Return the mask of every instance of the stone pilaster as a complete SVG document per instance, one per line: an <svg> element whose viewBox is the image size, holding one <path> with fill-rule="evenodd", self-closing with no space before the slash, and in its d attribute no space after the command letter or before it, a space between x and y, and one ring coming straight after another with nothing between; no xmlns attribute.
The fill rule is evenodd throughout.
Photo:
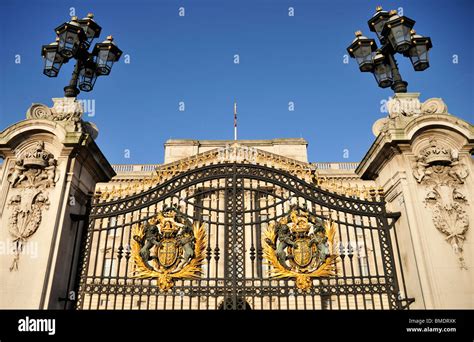
<svg viewBox="0 0 474 342"><path fill-rule="evenodd" d="M402 215L395 228L399 237L400 251L409 297L416 297L416 302L410 307L431 309L454 308L474 308L474 237L472 225L474 224L474 209L467 199L474 197L474 163L471 155L474 148L474 129L472 125L448 113L447 107L441 99L434 98L421 103L417 93L395 94L388 104L389 116L375 122L373 129L376 139L356 171L364 179L374 180L385 189L388 209L392 211L399 211Z"/></svg>
<svg viewBox="0 0 474 342"><path fill-rule="evenodd" d="M97 135L97 130L93 124L82 121L82 106L73 98L56 98L52 108L39 104L33 104L27 112L27 119L10 126L0 133L0 153L4 159L1 175L0 194L0 309L29 309L64 308L71 304L75 296L73 292L82 233L87 224L83 216L87 214L88 202L96 183L110 180L114 172L94 141Z"/></svg>

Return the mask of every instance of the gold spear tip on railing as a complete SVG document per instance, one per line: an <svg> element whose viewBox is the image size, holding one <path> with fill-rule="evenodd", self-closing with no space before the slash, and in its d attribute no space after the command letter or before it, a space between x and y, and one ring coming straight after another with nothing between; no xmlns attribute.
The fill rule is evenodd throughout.
<svg viewBox="0 0 474 342"><path fill-rule="evenodd" d="M382 6L381 5L377 5L379 6L376 6L376 11L379 12L383 10Z"/></svg>

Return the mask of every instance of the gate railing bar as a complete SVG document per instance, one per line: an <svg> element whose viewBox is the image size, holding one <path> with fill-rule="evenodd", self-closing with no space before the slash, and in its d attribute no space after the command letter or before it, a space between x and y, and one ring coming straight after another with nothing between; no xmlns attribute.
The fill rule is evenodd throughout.
<svg viewBox="0 0 474 342"><path fill-rule="evenodd" d="M401 309L401 304L399 300L399 286L397 277L398 277L396 270L395 259L390 231L392 225L396 219L396 218L400 217L399 213L387 213L384 206L384 213L379 217L382 223L382 227L381 232L385 235L386 245L387 243L386 250L389 256L389 261L384 263L384 272L387 278L388 284L392 283L395 291L391 291L390 296L395 296L396 306L394 309ZM391 275L389 275L387 266L392 269ZM392 224L388 224L388 218L393 219ZM391 302L389 297L389 303L390 307L392 306ZM382 238L379 241L382 246ZM384 248L383 246L380 247Z"/></svg>
<svg viewBox="0 0 474 342"><path fill-rule="evenodd" d="M392 221L390 224L390 228L393 228L394 235L396 246L396 250L398 259L398 263L400 268L400 272L396 272L401 276L401 280L403 287L403 293L405 297L406 298L398 298L401 303L401 308L404 309L409 309L409 307L415 300L414 298L410 298L406 297L407 295L407 291L404 274L403 267L399 245L398 241L397 230L395 226L396 222L397 222L401 215L400 212L394 213L395 214L399 214L392 217Z"/></svg>
<svg viewBox="0 0 474 342"><path fill-rule="evenodd" d="M80 239L78 247L78 242L79 232L85 233L87 230L88 215L90 210L92 194L89 194L88 199L86 205L86 210L84 214L75 214L71 213L70 218L72 222L72 226L75 227L73 246L71 261L69 269L68 282L66 288L66 292L63 297L59 297L56 299L60 302L64 301L64 309L67 309L68 303L71 302L76 302L78 294L77 289L78 284L80 280L80 266L81 262L79 252L79 258L78 257L76 261L76 252L78 248L80 253L81 246L82 244ZM74 293L74 299L70 299L71 281L73 282L72 286ZM80 229L81 222L85 222L86 224ZM77 273L74 276L74 267L75 263L77 265L75 269ZM75 285L73 280L73 279L75 280Z"/></svg>

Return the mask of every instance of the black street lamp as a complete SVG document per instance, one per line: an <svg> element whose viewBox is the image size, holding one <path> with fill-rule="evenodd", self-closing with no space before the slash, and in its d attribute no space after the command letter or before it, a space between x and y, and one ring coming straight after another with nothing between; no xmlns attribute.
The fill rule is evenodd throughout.
<svg viewBox="0 0 474 342"><path fill-rule="evenodd" d="M399 16L395 10L389 12L383 11L381 6L378 6L374 15L368 22L370 31L375 32L382 46L378 50L374 40L363 36L360 31L356 31L356 38L347 49L349 55L357 60L361 72L372 72L380 88L385 88L390 87L397 93L402 93L407 92L407 87L408 83L403 80L400 74L395 57L396 52L410 58L415 71L423 71L429 67L428 51L432 48L431 39L417 34L413 29L415 21L404 16Z"/></svg>
<svg viewBox="0 0 474 342"><path fill-rule="evenodd" d="M416 34L415 30L411 30L412 38L412 47L405 53L410 59L414 67L415 71L422 71L428 68L429 66L428 52L432 47L431 39L428 37L424 37L420 35Z"/></svg>
<svg viewBox="0 0 474 342"><path fill-rule="evenodd" d="M374 39L369 39L361 34L362 32L358 31L355 33L356 37L351 44L348 49L350 56L356 59L359 65L360 72L372 72L374 68L374 54L377 48L377 46Z"/></svg>
<svg viewBox="0 0 474 342"><path fill-rule="evenodd" d="M392 86L393 82L393 78L392 71L390 64L386 56L385 56L379 49L374 57L374 69L373 73L378 84L382 88L386 88Z"/></svg>
<svg viewBox="0 0 474 342"><path fill-rule="evenodd" d="M107 75L110 73L112 66L114 62L118 61L122 52L115 44L112 36L108 36L106 40L101 43L96 44L93 50L92 54L96 57L97 65L97 75Z"/></svg>
<svg viewBox="0 0 474 342"><path fill-rule="evenodd" d="M65 97L76 97L81 91L88 92L92 90L98 76L104 76L109 75L113 64L119 60L122 52L113 41L112 36L108 36L104 42L96 44L91 53L88 50L94 39L100 36L101 28L93 19L93 14L88 14L86 18L78 20L77 17L72 17L70 21L62 24L55 31L57 35L56 42L42 47L42 55L44 59L44 68L43 73L49 77L57 77L61 66L73 58L77 60L69 85L64 88Z"/></svg>
<svg viewBox="0 0 474 342"><path fill-rule="evenodd" d="M51 77L57 77L58 74L61 67L64 62L64 57L59 54L58 49L58 44L59 38L56 38L56 41L48 45L44 45L42 48L42 55L44 59L44 68L43 72L46 76Z"/></svg>

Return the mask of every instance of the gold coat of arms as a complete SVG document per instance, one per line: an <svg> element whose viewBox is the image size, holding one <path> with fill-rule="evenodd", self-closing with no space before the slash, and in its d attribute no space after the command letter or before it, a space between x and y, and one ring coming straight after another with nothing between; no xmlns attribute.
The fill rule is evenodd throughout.
<svg viewBox="0 0 474 342"><path fill-rule="evenodd" d="M192 224L190 220L176 207L168 207L141 225L135 225L132 231L133 240L132 245L132 266L131 278L157 278L159 289L166 291L173 287L175 279L198 279L202 272L201 267L205 256L206 236L204 226L197 223Z"/></svg>
<svg viewBox="0 0 474 342"><path fill-rule="evenodd" d="M270 276L275 279L284 278L295 278L297 288L308 291L312 286L312 278L332 276L336 274L336 265L339 260L335 241L336 229L335 223L329 220L324 221L311 215L306 211L293 205L287 214L276 222L271 224L265 232L264 256L270 266Z"/></svg>

